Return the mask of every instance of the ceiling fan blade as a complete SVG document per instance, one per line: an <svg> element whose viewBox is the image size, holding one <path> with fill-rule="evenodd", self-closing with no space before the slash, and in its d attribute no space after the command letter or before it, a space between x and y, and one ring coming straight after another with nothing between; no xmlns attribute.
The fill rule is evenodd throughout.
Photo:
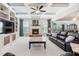
<svg viewBox="0 0 79 59"><path fill-rule="evenodd" d="M32 14L36 12L37 11L33 11L33 12L30 13Z"/></svg>
<svg viewBox="0 0 79 59"><path fill-rule="evenodd" d="M47 12L44 10L40 10L40 12Z"/></svg>
<svg viewBox="0 0 79 59"><path fill-rule="evenodd" d="M39 10L40 9L41 9L45 6L40 6Z"/></svg>
<svg viewBox="0 0 79 59"><path fill-rule="evenodd" d="M31 9L36 10L35 8L31 7Z"/></svg>

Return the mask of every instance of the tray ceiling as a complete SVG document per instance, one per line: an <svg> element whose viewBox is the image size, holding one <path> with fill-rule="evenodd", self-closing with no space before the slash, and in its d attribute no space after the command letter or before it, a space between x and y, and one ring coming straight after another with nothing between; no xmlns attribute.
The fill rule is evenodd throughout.
<svg viewBox="0 0 79 59"><path fill-rule="evenodd" d="M45 12L39 12L38 14L34 13L33 15L56 15L56 13L57 13L65 8L67 8L69 5L69 3L6 3L12 8L13 8L17 15L18 14L27 14L25 15L31 14L32 11L35 11L30 8L33 7L44 5L42 6L45 6L41 9L47 11Z"/></svg>

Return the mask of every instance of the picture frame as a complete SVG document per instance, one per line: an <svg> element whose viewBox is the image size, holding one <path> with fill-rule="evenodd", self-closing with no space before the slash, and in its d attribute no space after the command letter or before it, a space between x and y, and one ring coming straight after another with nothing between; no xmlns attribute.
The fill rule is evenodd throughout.
<svg viewBox="0 0 79 59"><path fill-rule="evenodd" d="M37 20L32 20L32 25L35 26L39 26L39 21Z"/></svg>

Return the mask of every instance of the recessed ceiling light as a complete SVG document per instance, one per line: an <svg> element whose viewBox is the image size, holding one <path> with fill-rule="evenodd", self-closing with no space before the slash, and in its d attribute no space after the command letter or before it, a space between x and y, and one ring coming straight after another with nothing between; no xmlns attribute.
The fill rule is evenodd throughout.
<svg viewBox="0 0 79 59"><path fill-rule="evenodd" d="M76 18L71 19L74 21L75 21L78 19Z"/></svg>

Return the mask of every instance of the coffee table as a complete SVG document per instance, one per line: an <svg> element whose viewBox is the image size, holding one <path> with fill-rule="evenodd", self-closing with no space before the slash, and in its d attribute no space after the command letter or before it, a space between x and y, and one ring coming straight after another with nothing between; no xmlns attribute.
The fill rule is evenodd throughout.
<svg viewBox="0 0 79 59"><path fill-rule="evenodd" d="M41 38L37 37L30 37L29 44L29 49L30 49L32 44L44 44L44 48L46 49L46 41L42 39L42 36Z"/></svg>

